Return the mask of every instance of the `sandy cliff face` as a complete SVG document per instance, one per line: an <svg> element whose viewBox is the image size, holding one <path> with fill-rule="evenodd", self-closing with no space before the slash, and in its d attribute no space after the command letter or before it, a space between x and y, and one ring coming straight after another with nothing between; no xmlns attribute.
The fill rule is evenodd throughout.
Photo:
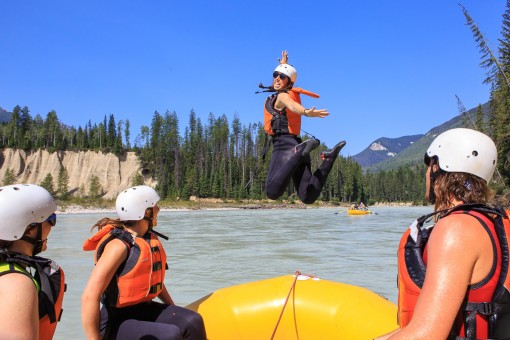
<svg viewBox="0 0 510 340"><path fill-rule="evenodd" d="M90 184L90 179L92 175L98 176L105 198L115 198L120 191L131 186L133 177L140 168L138 159L134 152L128 152L123 156L119 157L110 153L106 154L92 151L61 151L50 153L45 150L31 151L26 152L22 150L4 149L0 154L0 182L8 168L14 171L18 183L40 184L47 174L51 173L56 189L59 169L61 164L66 168L69 176L69 190L74 195L81 195L80 186L84 189L86 195Z"/></svg>

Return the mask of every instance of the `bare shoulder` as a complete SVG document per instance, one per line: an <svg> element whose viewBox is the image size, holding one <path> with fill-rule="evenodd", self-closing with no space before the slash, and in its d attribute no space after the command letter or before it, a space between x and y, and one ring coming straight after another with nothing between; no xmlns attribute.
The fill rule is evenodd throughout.
<svg viewBox="0 0 510 340"><path fill-rule="evenodd" d="M486 232L475 217L467 214L451 214L439 220L437 224L435 225L434 230L431 236L431 241L435 240L450 244L450 243L454 243L464 247L468 244L476 245L482 238L488 237Z"/></svg>
<svg viewBox="0 0 510 340"><path fill-rule="evenodd" d="M119 239L114 239L107 244L100 258L97 262L93 270L87 286L88 288L92 284L93 287L98 289L99 295L106 287L106 286L115 272L126 259L128 255L128 245Z"/></svg>
<svg viewBox="0 0 510 340"><path fill-rule="evenodd" d="M5 275L0 276L0 295L9 296L13 289L13 287L16 287L16 290L25 291L32 291L36 292L36 287L34 282L32 278L25 274L21 273L10 273ZM4 294L8 292L10 294Z"/></svg>
<svg viewBox="0 0 510 340"><path fill-rule="evenodd" d="M31 339L38 338L38 293L34 281L27 275L20 273L9 273L0 277L0 301L2 301L2 308L0 308L0 338L17 339Z"/></svg>
<svg viewBox="0 0 510 340"><path fill-rule="evenodd" d="M113 239L106 245L103 253L101 257L102 258L106 256L107 257L118 257L124 255L124 257L127 255L128 251L128 245L123 241L119 239Z"/></svg>
<svg viewBox="0 0 510 340"><path fill-rule="evenodd" d="M20 273L10 273L5 275L0 276L0 299L3 307L10 306L15 309L8 308L4 309L12 316L12 313L30 313L31 310L37 307L37 296L38 294L36 286L32 278L27 275ZM4 317L7 315L0 313Z"/></svg>

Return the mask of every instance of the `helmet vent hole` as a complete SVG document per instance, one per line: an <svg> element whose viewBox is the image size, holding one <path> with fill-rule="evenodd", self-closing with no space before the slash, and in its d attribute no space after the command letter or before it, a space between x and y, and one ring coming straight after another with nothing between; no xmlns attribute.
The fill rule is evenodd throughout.
<svg viewBox="0 0 510 340"><path fill-rule="evenodd" d="M476 157L477 155L478 157L478 153L475 149L473 152L472 150L472 155Z"/></svg>
<svg viewBox="0 0 510 340"><path fill-rule="evenodd" d="M123 211L125 211L125 208L123 207L120 209Z"/></svg>

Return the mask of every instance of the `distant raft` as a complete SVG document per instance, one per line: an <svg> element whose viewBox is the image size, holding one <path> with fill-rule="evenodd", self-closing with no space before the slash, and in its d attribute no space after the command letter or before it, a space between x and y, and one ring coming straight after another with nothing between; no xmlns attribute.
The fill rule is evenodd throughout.
<svg viewBox="0 0 510 340"><path fill-rule="evenodd" d="M365 288L326 280L306 275L288 275L279 277L223 288L194 302L186 307L201 314L204 319L208 340L217 340L272 339L276 340L359 339L370 339L389 332L397 328L397 308L395 304Z"/></svg>
<svg viewBox="0 0 510 340"><path fill-rule="evenodd" d="M350 215L361 215L372 214L372 211L368 210L354 209L349 209L348 211L347 209L347 214Z"/></svg>

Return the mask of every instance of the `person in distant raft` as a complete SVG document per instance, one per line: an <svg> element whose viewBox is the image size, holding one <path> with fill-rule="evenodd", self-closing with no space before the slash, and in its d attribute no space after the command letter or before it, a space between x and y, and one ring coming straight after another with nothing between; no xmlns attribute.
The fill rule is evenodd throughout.
<svg viewBox="0 0 510 340"><path fill-rule="evenodd" d="M183 339L206 340L206 335L203 319L198 313L175 305L164 283L166 265L166 254L157 235L167 238L153 230L157 223L159 208L157 204L160 198L153 188L146 186L136 186L125 190L118 195L116 202L117 219L104 218L94 225L100 230L85 242L82 249L89 251L95 249L95 266L82 295L82 323L88 339ZM157 297L162 303L152 300ZM100 302L103 306L100 311Z"/></svg>
<svg viewBox="0 0 510 340"><path fill-rule="evenodd" d="M306 204L310 204L316 201L319 196L327 178L340 151L347 142L341 141L329 151L323 152L321 156L323 161L319 168L312 174L310 152L318 147L321 143L316 139L309 139L303 142L300 137L301 121L301 116L325 118L330 113L325 109L306 108L301 105L300 94L305 94L317 98L317 94L298 88L293 87L297 77L296 69L288 63L288 52L283 50L280 63L273 72L273 81L272 86L268 87L266 92L276 92L266 99L264 106L264 127L266 134L272 137L273 151L269 166L266 183L266 193L269 199L276 199L282 196L292 178L296 190L301 201Z"/></svg>
<svg viewBox="0 0 510 340"><path fill-rule="evenodd" d="M510 296L509 253L510 221L506 210L488 205L491 195L488 185L496 167L497 159L497 149L491 138L480 132L471 129L457 128L442 133L432 142L425 155L425 163L428 167L426 174L426 197L434 206L434 212L417 219L403 235L398 250L398 321L401 328L378 339L510 339ZM423 226L433 217L435 225Z"/></svg>
<svg viewBox="0 0 510 340"><path fill-rule="evenodd" d="M0 339L52 339L62 312L62 305L65 288L64 275L63 271L54 261L36 256L47 248L47 239L49 234L56 222L56 204L50 193L40 186L28 184L17 184L0 187L0 216L2 223L0 230Z"/></svg>

